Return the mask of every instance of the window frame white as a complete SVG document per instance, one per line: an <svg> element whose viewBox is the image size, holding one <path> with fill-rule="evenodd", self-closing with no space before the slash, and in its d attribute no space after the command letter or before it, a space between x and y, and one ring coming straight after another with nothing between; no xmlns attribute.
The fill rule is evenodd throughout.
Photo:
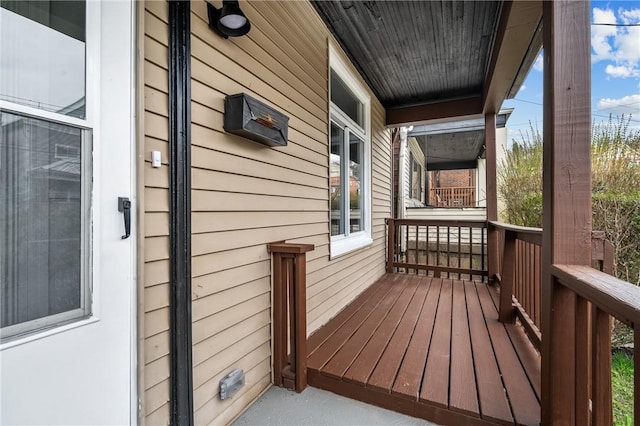
<svg viewBox="0 0 640 426"><path fill-rule="evenodd" d="M348 144L350 134L352 133L363 141L363 170L361 178L362 206L364 210L362 217L362 230L354 233L349 232L350 217L348 190L341 200L345 223L345 233L340 235L330 235L330 258L334 258L371 245L373 243L372 236L372 222L371 218L372 200L371 173L371 97L367 89L359 80L346 61L334 46L329 44L328 90L329 106L329 140L331 136L331 122L344 129L343 142ZM363 126L361 126L342 111L331 100L331 73L332 69L336 75L362 104ZM348 161L341 161L341 173L348 165ZM349 181L347 172L346 176L347 180L346 184L348 189ZM329 214L331 217L331 206L329 202ZM344 178L340 185L345 185Z"/></svg>

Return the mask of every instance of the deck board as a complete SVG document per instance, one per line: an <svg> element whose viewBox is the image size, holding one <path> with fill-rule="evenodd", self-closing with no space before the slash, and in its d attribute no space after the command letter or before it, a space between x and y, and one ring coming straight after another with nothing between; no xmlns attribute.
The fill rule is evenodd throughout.
<svg viewBox="0 0 640 426"><path fill-rule="evenodd" d="M513 419L496 360L478 297L476 288L473 282L465 282L466 295L471 339L479 398L479 403L482 417L491 420L513 423Z"/></svg>
<svg viewBox="0 0 640 426"><path fill-rule="evenodd" d="M389 392L392 387L412 336L415 330L418 319L428 293L431 288L431 278L425 277L421 277L421 282L396 331L374 370L367 383L367 387L383 392Z"/></svg>
<svg viewBox="0 0 640 426"><path fill-rule="evenodd" d="M309 384L360 400L443 424L540 424L539 387L540 359L519 326L500 324L492 292L485 284L473 282L398 274L387 274L309 339L310 353L308 367Z"/></svg>
<svg viewBox="0 0 640 426"><path fill-rule="evenodd" d="M363 349L343 376L344 380L366 383L388 344L409 305L418 287L420 279L417 275L409 278L408 284L400 297Z"/></svg>
<svg viewBox="0 0 640 426"><path fill-rule="evenodd" d="M451 280L445 279L442 284L442 288L440 298L437 309L436 319L424 374L420 396L420 401L424 402L427 401L443 407L448 407L450 364L452 305L452 301L453 289Z"/></svg>
<svg viewBox="0 0 640 426"><path fill-rule="evenodd" d="M433 279L433 282L438 281L437 285L432 284L426 299L422 310L414 333L411 339L397 376L392 388L392 394L414 400L418 398L424 370L433 330L441 288L440 280Z"/></svg>
<svg viewBox="0 0 640 426"><path fill-rule="evenodd" d="M386 293L391 289L386 285L384 280L379 280L366 289L351 303L341 311L332 319L332 323L337 326L341 325L354 315L357 310L365 304L378 297L382 293ZM317 348L323 343L335 332L336 328L322 327L309 337L308 342L308 348Z"/></svg>
<svg viewBox="0 0 640 426"><path fill-rule="evenodd" d="M381 291L377 293L377 297L372 299L371 303L366 303L359 307L353 315L352 315L343 323L339 327L335 325L333 320L329 323L333 324L331 335L320 345L316 348L310 348L310 355L308 358L308 369L318 369L324 366L366 319L377 307L388 294L397 287L393 285L400 277L393 277L386 285L381 287Z"/></svg>
<svg viewBox="0 0 640 426"><path fill-rule="evenodd" d="M335 378L341 379L346 371L357 357L371 337L396 303L401 295L405 293L405 289L409 281L407 277L402 277L399 283L396 284L377 307L365 320L324 367L322 373Z"/></svg>
<svg viewBox="0 0 640 426"><path fill-rule="evenodd" d="M513 348L504 325L498 321L498 315L488 290L485 285L476 285L483 312L487 321L490 336L506 389L511 405L514 418L517 423L526 425L539 424L540 412L538 401L520 362L519 357Z"/></svg>
<svg viewBox="0 0 640 426"><path fill-rule="evenodd" d="M476 416L480 416L472 352L464 283L459 281L453 283L453 301L451 343L451 347L456 349L451 351L451 365L455 367L450 370L450 388L449 405L452 410L456 410Z"/></svg>

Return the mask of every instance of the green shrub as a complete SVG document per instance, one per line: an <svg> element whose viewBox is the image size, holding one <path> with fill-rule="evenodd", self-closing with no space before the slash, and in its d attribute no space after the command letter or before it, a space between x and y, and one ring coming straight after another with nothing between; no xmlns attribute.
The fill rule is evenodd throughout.
<svg viewBox="0 0 640 426"><path fill-rule="evenodd" d="M614 276L640 286L640 193L630 194L617 194L602 192L594 192L592 199L593 220L592 229L603 230L615 248L614 255Z"/></svg>
<svg viewBox="0 0 640 426"><path fill-rule="evenodd" d="M542 138L538 129L531 126L528 132L521 135L521 139L514 141L511 149L507 151L505 159L498 169L498 190L504 201L505 208L503 220L514 225L537 227L542 227Z"/></svg>
<svg viewBox="0 0 640 426"><path fill-rule="evenodd" d="M593 230L603 230L615 248L614 274L621 279L640 285L640 131L628 129L631 117L623 117L615 120L611 118L605 122L595 123L592 127L592 184ZM498 171L498 190L506 205L502 220L516 225L538 227L542 226L542 154L543 148L541 132L531 125L529 130L513 143Z"/></svg>

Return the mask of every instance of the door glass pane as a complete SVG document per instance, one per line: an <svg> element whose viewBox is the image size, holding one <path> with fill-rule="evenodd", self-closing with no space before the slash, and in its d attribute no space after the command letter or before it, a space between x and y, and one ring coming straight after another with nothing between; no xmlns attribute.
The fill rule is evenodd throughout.
<svg viewBox="0 0 640 426"><path fill-rule="evenodd" d="M331 235L341 235L345 233L344 226L344 211L342 197L341 198L343 184L342 181L342 165L344 138L344 130L332 122L331 125L331 143L330 166L330 197Z"/></svg>
<svg viewBox="0 0 640 426"><path fill-rule="evenodd" d="M86 6L84 1L49 1L45 0L29 1L22 0L16 1L0 0L0 99L49 111L80 118L85 118L85 14Z"/></svg>
<svg viewBox="0 0 640 426"><path fill-rule="evenodd" d="M357 232L363 230L363 217L364 213L363 196L363 141L352 133L349 134L349 180L350 232Z"/></svg>
<svg viewBox="0 0 640 426"><path fill-rule="evenodd" d="M65 313L69 319L86 315L84 297L88 280L82 278L86 267L84 242L88 240L82 219L87 215L86 187L83 183L83 154L91 149L83 146L83 130L68 126L0 111L0 258L1 324L2 328ZM51 324L43 321L38 327ZM10 333L3 329L3 337ZM62 321L58 316L56 322Z"/></svg>

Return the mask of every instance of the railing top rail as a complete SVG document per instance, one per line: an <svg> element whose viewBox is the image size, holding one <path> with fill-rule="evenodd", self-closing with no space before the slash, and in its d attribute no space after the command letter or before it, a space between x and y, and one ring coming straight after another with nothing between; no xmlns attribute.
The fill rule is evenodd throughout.
<svg viewBox="0 0 640 426"><path fill-rule="evenodd" d="M599 308L628 325L635 325L640 324L640 287L637 286L585 265L552 265L551 272L564 285L580 296L590 301Z"/></svg>
<svg viewBox="0 0 640 426"><path fill-rule="evenodd" d="M433 191L445 191L457 189L475 189L475 186L458 186L454 187L436 187L430 189Z"/></svg>
<svg viewBox="0 0 640 426"><path fill-rule="evenodd" d="M458 220L436 219L398 219L388 218L387 222L391 221L397 225L413 225L424 226L431 225L435 226L468 227L480 227L487 228L487 223L485 220L475 219Z"/></svg>
<svg viewBox="0 0 640 426"><path fill-rule="evenodd" d="M510 224L498 221L489 221L489 226L490 226L509 231L520 233L536 235L542 235L543 230L541 228L527 227Z"/></svg>
<svg viewBox="0 0 640 426"><path fill-rule="evenodd" d="M294 254L300 254L305 253L311 251L315 248L313 244L302 244L294 243L276 242L266 244L269 252L287 253Z"/></svg>

